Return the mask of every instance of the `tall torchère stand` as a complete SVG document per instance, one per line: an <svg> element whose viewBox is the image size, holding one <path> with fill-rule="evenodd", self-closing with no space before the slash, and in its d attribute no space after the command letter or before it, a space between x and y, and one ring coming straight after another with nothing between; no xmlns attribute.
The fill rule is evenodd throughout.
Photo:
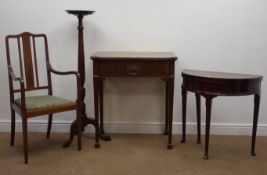
<svg viewBox="0 0 267 175"><path fill-rule="evenodd" d="M84 52L83 31L84 27L83 26L83 17L87 15L90 15L94 13L94 11L78 10L67 10L66 9L67 13L74 15L78 17L78 71L80 75L81 81L81 90L80 88L81 94L81 106L82 126L82 133L88 124L92 124L95 128L95 147L98 148L100 147L99 141L99 137L103 138L105 140L110 140L110 137L106 135L100 135L99 128L98 119L94 118L88 118L86 112L86 105L84 101L85 97L85 89L84 85L85 81L85 63ZM64 148L69 147L73 140L75 134L77 134L77 121L75 120L71 125L69 138L63 145ZM94 116L97 117L99 116Z"/></svg>

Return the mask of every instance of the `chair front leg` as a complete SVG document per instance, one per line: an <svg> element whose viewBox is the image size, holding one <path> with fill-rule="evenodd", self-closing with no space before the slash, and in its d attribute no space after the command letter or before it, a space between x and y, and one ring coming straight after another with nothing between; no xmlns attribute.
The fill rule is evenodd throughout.
<svg viewBox="0 0 267 175"><path fill-rule="evenodd" d="M13 146L14 146L15 131L15 112L12 108L11 110L11 136L10 145Z"/></svg>
<svg viewBox="0 0 267 175"><path fill-rule="evenodd" d="M28 138L27 123L27 118L24 116L22 116L22 121L23 137L24 153L24 160L25 164L28 164Z"/></svg>
<svg viewBox="0 0 267 175"><path fill-rule="evenodd" d="M51 128L52 124L53 114L49 114L48 119L48 124L46 136L48 139L50 136Z"/></svg>

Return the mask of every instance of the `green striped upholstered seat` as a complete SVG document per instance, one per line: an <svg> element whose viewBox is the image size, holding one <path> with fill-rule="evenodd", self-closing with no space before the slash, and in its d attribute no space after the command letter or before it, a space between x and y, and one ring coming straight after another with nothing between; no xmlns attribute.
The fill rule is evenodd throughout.
<svg viewBox="0 0 267 175"><path fill-rule="evenodd" d="M26 104L26 109L29 111L44 109L52 108L61 107L72 105L75 105L76 103L72 101L61 98L54 96L46 95L42 95L44 96L35 96L27 97L25 98ZM20 106L21 104L21 99L19 98L15 100L15 103Z"/></svg>

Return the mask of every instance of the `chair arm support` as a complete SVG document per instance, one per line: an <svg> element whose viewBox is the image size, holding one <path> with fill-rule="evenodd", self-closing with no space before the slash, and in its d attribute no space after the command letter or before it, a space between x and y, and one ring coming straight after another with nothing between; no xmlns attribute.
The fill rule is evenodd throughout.
<svg viewBox="0 0 267 175"><path fill-rule="evenodd" d="M18 81L21 83L19 84L24 84L24 80L20 77L16 77L14 72L11 66L9 64L8 69L8 73L10 77L11 77L13 81Z"/></svg>
<svg viewBox="0 0 267 175"><path fill-rule="evenodd" d="M25 94L25 89L24 80L20 77L16 77L14 72L10 64L8 67L8 73L9 77L11 77L13 81L19 81L20 85L20 92L21 100L22 112L24 113L26 109ZM12 86L13 88L13 85Z"/></svg>

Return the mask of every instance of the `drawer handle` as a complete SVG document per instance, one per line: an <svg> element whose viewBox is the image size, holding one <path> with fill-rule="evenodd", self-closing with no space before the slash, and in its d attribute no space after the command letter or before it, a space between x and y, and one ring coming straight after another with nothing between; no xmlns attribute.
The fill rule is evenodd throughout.
<svg viewBox="0 0 267 175"><path fill-rule="evenodd" d="M132 69L128 71L128 74L133 75L137 75L138 74L138 70L134 69Z"/></svg>
<svg viewBox="0 0 267 175"><path fill-rule="evenodd" d="M140 72L139 71L136 67L132 67L128 69L128 74L131 75L136 75Z"/></svg>

